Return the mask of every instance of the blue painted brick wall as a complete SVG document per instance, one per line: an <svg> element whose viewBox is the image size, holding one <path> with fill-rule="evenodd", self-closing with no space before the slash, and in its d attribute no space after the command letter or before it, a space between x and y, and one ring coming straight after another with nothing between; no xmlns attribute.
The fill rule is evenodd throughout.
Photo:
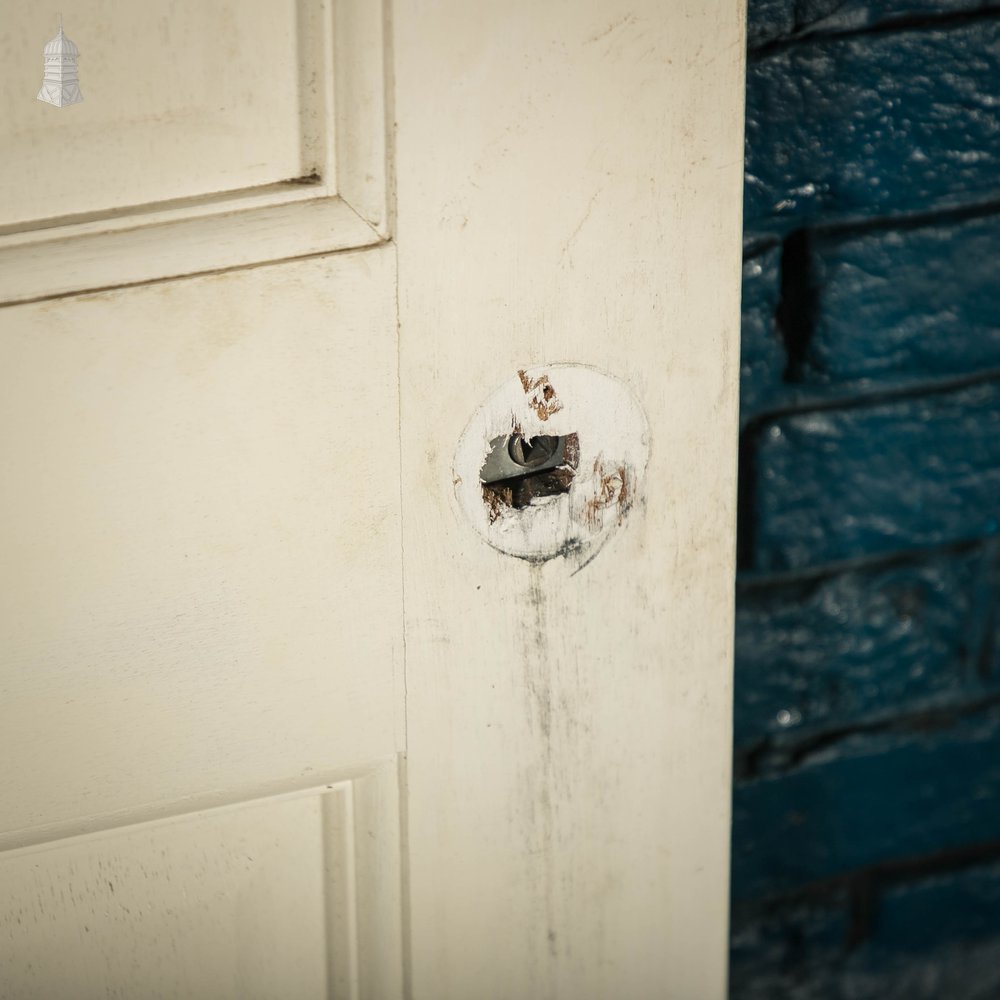
<svg viewBox="0 0 1000 1000"><path fill-rule="evenodd" d="M957 14L979 11L992 5L986 0L864 0L753 0L748 21L748 45L751 51L770 43L782 42L818 31L832 32L870 28L922 17L951 13Z"/></svg>
<svg viewBox="0 0 1000 1000"><path fill-rule="evenodd" d="M780 294L780 280L781 246L774 244L746 255L743 268L742 348L741 355L741 405L744 412L751 413L763 407L769 400L782 392L782 382L787 362L781 334L776 323L776 315Z"/></svg>
<svg viewBox="0 0 1000 1000"><path fill-rule="evenodd" d="M878 226L861 232L821 234L809 241L805 281L812 315L801 320L808 327L798 377L808 382L825 383L874 380L890 384L1000 368L1000 323L998 319L998 263L1000 259L1000 212L960 219L936 217L915 226Z"/></svg>
<svg viewBox="0 0 1000 1000"><path fill-rule="evenodd" d="M998 600L997 546L982 542L962 550L919 552L848 571L827 573L816 578L741 583L737 590L736 640L740 675L734 703L734 739L737 750L737 774L759 769L762 752L779 761L805 741L849 728L865 728L897 718L900 714L953 708L988 696L1000 688L1000 650L989 627L988 610Z"/></svg>
<svg viewBox="0 0 1000 1000"><path fill-rule="evenodd" d="M1000 136L994 103L1000 71L1000 21L979 15L972 23L889 32L851 34L841 38L811 38L750 60L748 67L747 160L745 210L748 226L782 232L807 223L960 204L995 192L1000 160Z"/></svg>
<svg viewBox="0 0 1000 1000"><path fill-rule="evenodd" d="M753 464L744 477L747 514L742 548L745 568L766 571L800 569L842 560L994 534L1000 525L1000 379L960 389L912 394L902 398L795 413L762 422L752 435L745 435L745 459Z"/></svg>
<svg viewBox="0 0 1000 1000"><path fill-rule="evenodd" d="M736 1000L984 999L1000 995L1000 4L957 0L751 0L749 13L739 548L737 595L731 997Z"/></svg>
<svg viewBox="0 0 1000 1000"><path fill-rule="evenodd" d="M977 712L900 720L899 724L840 736L832 743L806 747L804 754L787 772L741 780L734 795L733 898L739 901L780 892L906 856L927 855L985 841L1000 840L1000 809L994 807L1000 788L1000 706Z"/></svg>
<svg viewBox="0 0 1000 1000"><path fill-rule="evenodd" d="M996 934L996 912L1000 904L1000 865L980 862L949 871L955 860L944 855L921 873L911 865L810 891L801 896L775 900L765 908L733 908L734 992L748 1000L846 1000L992 1000L1000 995L1000 946Z"/></svg>

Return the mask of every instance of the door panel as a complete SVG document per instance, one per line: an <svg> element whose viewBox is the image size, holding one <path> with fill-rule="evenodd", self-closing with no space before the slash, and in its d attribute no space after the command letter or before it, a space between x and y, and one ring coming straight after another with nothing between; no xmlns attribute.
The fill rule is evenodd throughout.
<svg viewBox="0 0 1000 1000"><path fill-rule="evenodd" d="M41 48L55 27L44 26L45 11L25 5L10 14L0 39L0 102L6 102L0 130L5 156L0 167L0 305L377 244L388 235L386 83L387 78L384 12L379 0L264 0L239 4L173 2L165 11L107 0L88 0L66 16L78 26L85 101L60 109L34 99ZM134 72L137 58L148 73Z"/></svg>
<svg viewBox="0 0 1000 1000"><path fill-rule="evenodd" d="M387 997L400 995L398 917L399 904L395 765L392 761L364 777L328 786L67 839L0 855L0 996L20 998L184 997L211 1000L258 998Z"/></svg>
<svg viewBox="0 0 1000 1000"><path fill-rule="evenodd" d="M52 8L35 6L9 12L0 53L3 78L0 142L5 154L0 163L0 217L6 225L262 185L318 173L326 153L321 144L322 94L315 81L322 78L323 3L319 0L274 0L266 4L173 0L159 9L121 0L83 0L65 12L65 34L81 50L78 64L83 102L63 110L34 101L43 76L42 46L58 32L59 20ZM25 175L37 178L30 186L20 182Z"/></svg>
<svg viewBox="0 0 1000 1000"><path fill-rule="evenodd" d="M26 831L234 789L250 793L289 775L309 781L395 752L400 747L402 711L398 470L393 251L373 250L3 309L0 366L8 378L0 403L4 481L0 494L0 561L10 582L0 598L5 653L0 728L5 765L0 774L3 832L9 844Z"/></svg>

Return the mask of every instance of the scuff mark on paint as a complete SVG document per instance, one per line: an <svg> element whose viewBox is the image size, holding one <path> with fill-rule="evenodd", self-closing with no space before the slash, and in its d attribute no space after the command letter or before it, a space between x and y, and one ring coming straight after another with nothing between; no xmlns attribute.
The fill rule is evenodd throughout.
<svg viewBox="0 0 1000 1000"><path fill-rule="evenodd" d="M631 12L612 22L605 27L589 37L584 42L585 45L592 44L605 38L620 28L628 26L635 22L636 16L635 12Z"/></svg>

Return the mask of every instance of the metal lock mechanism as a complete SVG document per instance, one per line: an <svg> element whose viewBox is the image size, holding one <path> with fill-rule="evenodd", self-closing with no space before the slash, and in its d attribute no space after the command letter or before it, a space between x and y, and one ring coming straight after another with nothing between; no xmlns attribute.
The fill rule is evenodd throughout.
<svg viewBox="0 0 1000 1000"><path fill-rule="evenodd" d="M542 435L526 439L520 432L495 438L491 443L480 474L480 480L485 485L509 479L541 472L557 467L564 462L566 451L566 436Z"/></svg>
<svg viewBox="0 0 1000 1000"><path fill-rule="evenodd" d="M503 506L519 510L529 505L531 501L568 493L580 457L577 434L561 435L544 434L528 437L518 431L492 439L480 473L484 499L497 511Z"/></svg>

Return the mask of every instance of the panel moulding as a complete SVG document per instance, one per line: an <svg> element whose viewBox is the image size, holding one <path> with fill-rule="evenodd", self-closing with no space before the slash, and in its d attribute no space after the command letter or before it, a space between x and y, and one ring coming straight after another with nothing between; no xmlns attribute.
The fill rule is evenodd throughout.
<svg viewBox="0 0 1000 1000"><path fill-rule="evenodd" d="M265 186L71 217L41 219L0 229L0 306L373 245L388 239L386 58L383 4L377 0L299 0L299 29L302 42L300 129L302 161L311 171L308 176ZM323 85L311 89L305 82L314 75Z"/></svg>
<svg viewBox="0 0 1000 1000"><path fill-rule="evenodd" d="M22 996L60 995L70 982L75 990L117 988L125 995L141 995L152 985L175 988L180 993L227 996L241 978L251 977L266 993L270 980L305 997L402 998L403 988L398 761L389 759L352 778L323 785L49 840L0 852L0 925L9 940L0 962L0 978Z"/></svg>

